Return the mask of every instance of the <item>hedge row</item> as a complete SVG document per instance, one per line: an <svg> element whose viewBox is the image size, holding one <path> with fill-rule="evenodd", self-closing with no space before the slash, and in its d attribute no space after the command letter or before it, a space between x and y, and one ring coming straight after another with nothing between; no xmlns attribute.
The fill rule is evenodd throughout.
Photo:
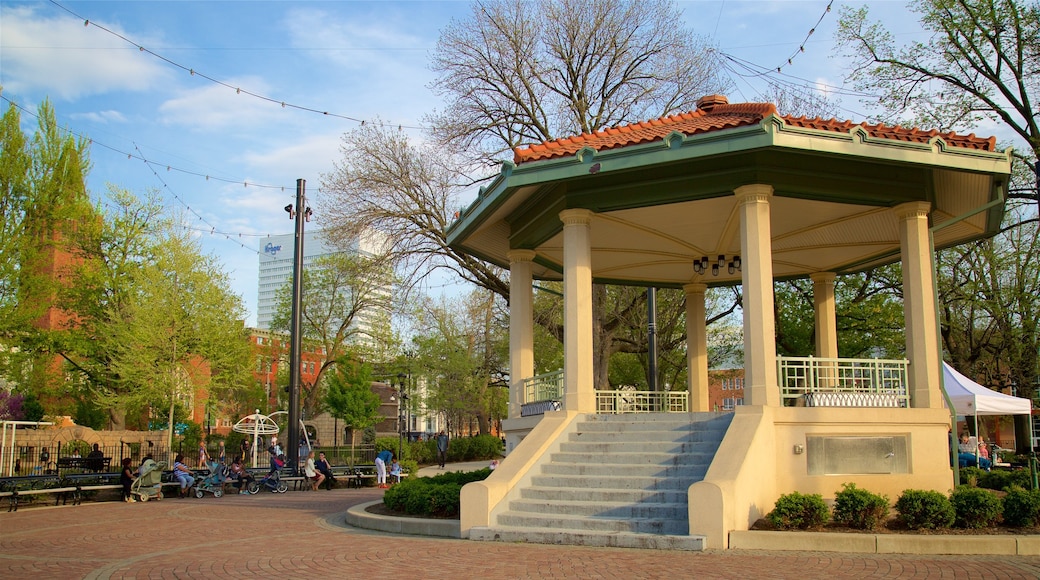
<svg viewBox="0 0 1040 580"><path fill-rule="evenodd" d="M384 505L393 510L420 516L454 517L459 514L461 489L463 485L475 481L480 481L490 476L491 470L487 468L472 472L448 472L429 477L409 478L390 487L385 493L383 499Z"/></svg>
<svg viewBox="0 0 1040 580"><path fill-rule="evenodd" d="M1040 526L1040 491L1031 491L1015 486L1010 487L1003 499L991 490L968 486L960 486L948 497L938 492L925 490L905 490L894 506L900 520L909 529L940 529L952 527L976 529L994 526L1002 522L1011 527ZM783 530L796 529L815 529L824 525L829 519L856 529L872 530L881 527L888 517L889 503L888 497L857 488L854 484L845 484L835 497L833 516L820 494L808 495L793 493L781 496L767 518L775 528Z"/></svg>

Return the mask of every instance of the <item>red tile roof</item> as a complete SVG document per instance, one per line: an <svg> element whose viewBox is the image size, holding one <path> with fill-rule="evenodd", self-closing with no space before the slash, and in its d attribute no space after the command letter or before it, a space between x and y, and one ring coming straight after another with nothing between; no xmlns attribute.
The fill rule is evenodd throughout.
<svg viewBox="0 0 1040 580"><path fill-rule="evenodd" d="M673 132L691 135L759 123L764 118L777 113L775 106L769 103L750 103L730 104L724 95L711 95L699 99L696 110L627 125L622 125L598 131L514 149L514 163L519 164L532 161L570 156L587 146L599 151L661 140ZM996 138L977 138L973 133L966 136L950 132L926 131L882 124L875 125L830 119L799 117L779 115L788 125L823 130L846 133L854 127L861 125L871 137L925 143L935 136L941 136L948 146L991 151L996 151Z"/></svg>

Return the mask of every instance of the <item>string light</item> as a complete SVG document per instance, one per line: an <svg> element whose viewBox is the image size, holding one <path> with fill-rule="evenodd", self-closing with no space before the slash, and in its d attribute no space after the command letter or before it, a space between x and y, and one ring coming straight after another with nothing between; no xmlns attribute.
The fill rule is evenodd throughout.
<svg viewBox="0 0 1040 580"><path fill-rule="evenodd" d="M147 53L165 62L170 65L188 72L191 77L197 76L213 83L236 91L236 94L243 94L275 104L280 104L282 108L289 108L339 118L364 125L365 120L347 115L332 113L301 105L297 105L237 87L202 73L191 67L183 65L149 49L126 37L114 31L95 23L64 6L55 0L48 0L52 4L76 18L84 21L84 26L92 26L118 38L136 47L141 52ZM426 128L422 126L398 125L399 128L403 127L408 129L425 130ZM378 125L392 128L395 124L391 123L377 122Z"/></svg>
<svg viewBox="0 0 1040 580"><path fill-rule="evenodd" d="M207 181L211 180L234 184L241 183L247 184L244 180L238 179L222 178L181 168L163 163L152 161L141 156L135 156L132 152L128 152L106 144L66 128L64 130L77 138L86 140L91 145L95 145L127 157L127 161L137 159L147 164L166 168L167 172L173 171L187 175L202 177ZM16 103L1 93L0 98L21 111L37 119L37 114ZM247 183L254 188L277 189L284 192L286 186L254 183Z"/></svg>
<svg viewBox="0 0 1040 580"><path fill-rule="evenodd" d="M805 38L800 44L797 50L786 59L787 66L793 66L793 60L800 54L805 52L805 45L818 27L827 14L831 11L833 0L830 0L814 26L810 29ZM783 64L776 66L775 68L778 73L782 72Z"/></svg>

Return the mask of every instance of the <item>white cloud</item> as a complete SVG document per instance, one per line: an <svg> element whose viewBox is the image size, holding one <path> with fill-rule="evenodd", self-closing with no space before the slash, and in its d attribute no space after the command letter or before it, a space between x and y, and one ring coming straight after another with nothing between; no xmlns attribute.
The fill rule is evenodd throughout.
<svg viewBox="0 0 1040 580"><path fill-rule="evenodd" d="M321 174L330 172L333 168L333 163L340 158L340 134L330 132L296 140L287 145L264 151L247 152L242 155L242 161L254 167L262 168L269 173L275 167L281 175L294 175L308 180L308 191L317 189Z"/></svg>
<svg viewBox="0 0 1040 580"><path fill-rule="evenodd" d="M425 67L427 49L432 46L430 40L412 36L403 31L401 25L390 19L389 11L384 8L379 13L380 21L352 10L349 17L340 12L335 15L320 10L302 9L290 11L285 22L290 41L299 49L323 47L314 53L322 60L329 61L350 69L368 69L386 72L392 71L391 66L401 66L403 62L418 62Z"/></svg>
<svg viewBox="0 0 1040 580"><path fill-rule="evenodd" d="M115 123L125 123L127 120L121 112L113 110L100 111L85 113L78 113L70 114L69 117L75 120L82 120L90 122L102 124Z"/></svg>
<svg viewBox="0 0 1040 580"><path fill-rule="evenodd" d="M155 58L140 51L124 41L93 26L84 26L83 21L68 17L42 17L31 8L3 6L0 21L0 35L2 39L3 75L5 89L14 93L35 91L70 100L83 96L122 90L143 91L155 86L167 78L167 73ZM111 31L129 36L116 25L102 24ZM138 42L153 42L142 38Z"/></svg>
<svg viewBox="0 0 1040 580"><path fill-rule="evenodd" d="M171 125L182 125L210 130L232 127L247 127L278 113L282 110L279 104L272 103L211 82L204 79L199 80L204 84L200 88L182 91L178 96L167 100L159 106L160 122ZM264 95L270 87L259 77L242 77L222 81L232 86L257 94Z"/></svg>

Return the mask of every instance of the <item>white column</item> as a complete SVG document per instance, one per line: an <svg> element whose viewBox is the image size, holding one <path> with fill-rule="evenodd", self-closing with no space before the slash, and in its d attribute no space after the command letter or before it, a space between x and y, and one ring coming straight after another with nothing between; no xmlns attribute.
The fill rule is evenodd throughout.
<svg viewBox="0 0 1040 580"><path fill-rule="evenodd" d="M583 413L595 411L593 360L591 243L591 211L583 209L567 209L558 214L563 223L564 257L564 410Z"/></svg>
<svg viewBox="0 0 1040 580"><path fill-rule="evenodd" d="M513 419L520 418L522 404L525 402L523 380L534 376L533 331L533 290L532 261L536 254L531 250L510 250L507 255L510 261L510 287L509 302L510 324L509 328L510 366L510 376L509 417Z"/></svg>
<svg viewBox="0 0 1040 580"><path fill-rule="evenodd" d="M895 207L894 211L899 221L903 280L904 314L906 330L906 350L910 365L909 373L911 405L917 408L940 408L942 404L940 389L940 356L936 312L932 241L928 227L928 215L931 205L927 202L910 202Z"/></svg>
<svg viewBox="0 0 1040 580"><path fill-rule="evenodd" d="M836 323L836 304L834 291L836 274L832 272L818 272L810 275L813 285L813 294L815 318L815 353L817 357L826 358L838 358L838 345Z"/></svg>
<svg viewBox="0 0 1040 580"><path fill-rule="evenodd" d="M689 412L702 412L709 411L708 365L706 329L706 310L705 301L707 285L698 283L683 285L686 301L686 322Z"/></svg>
<svg viewBox="0 0 1040 580"><path fill-rule="evenodd" d="M777 381L773 283L771 253L770 197L774 194L772 186L761 184L741 186L734 191L739 205L741 230L744 347L745 351L745 400L748 405L780 406L780 395Z"/></svg>

